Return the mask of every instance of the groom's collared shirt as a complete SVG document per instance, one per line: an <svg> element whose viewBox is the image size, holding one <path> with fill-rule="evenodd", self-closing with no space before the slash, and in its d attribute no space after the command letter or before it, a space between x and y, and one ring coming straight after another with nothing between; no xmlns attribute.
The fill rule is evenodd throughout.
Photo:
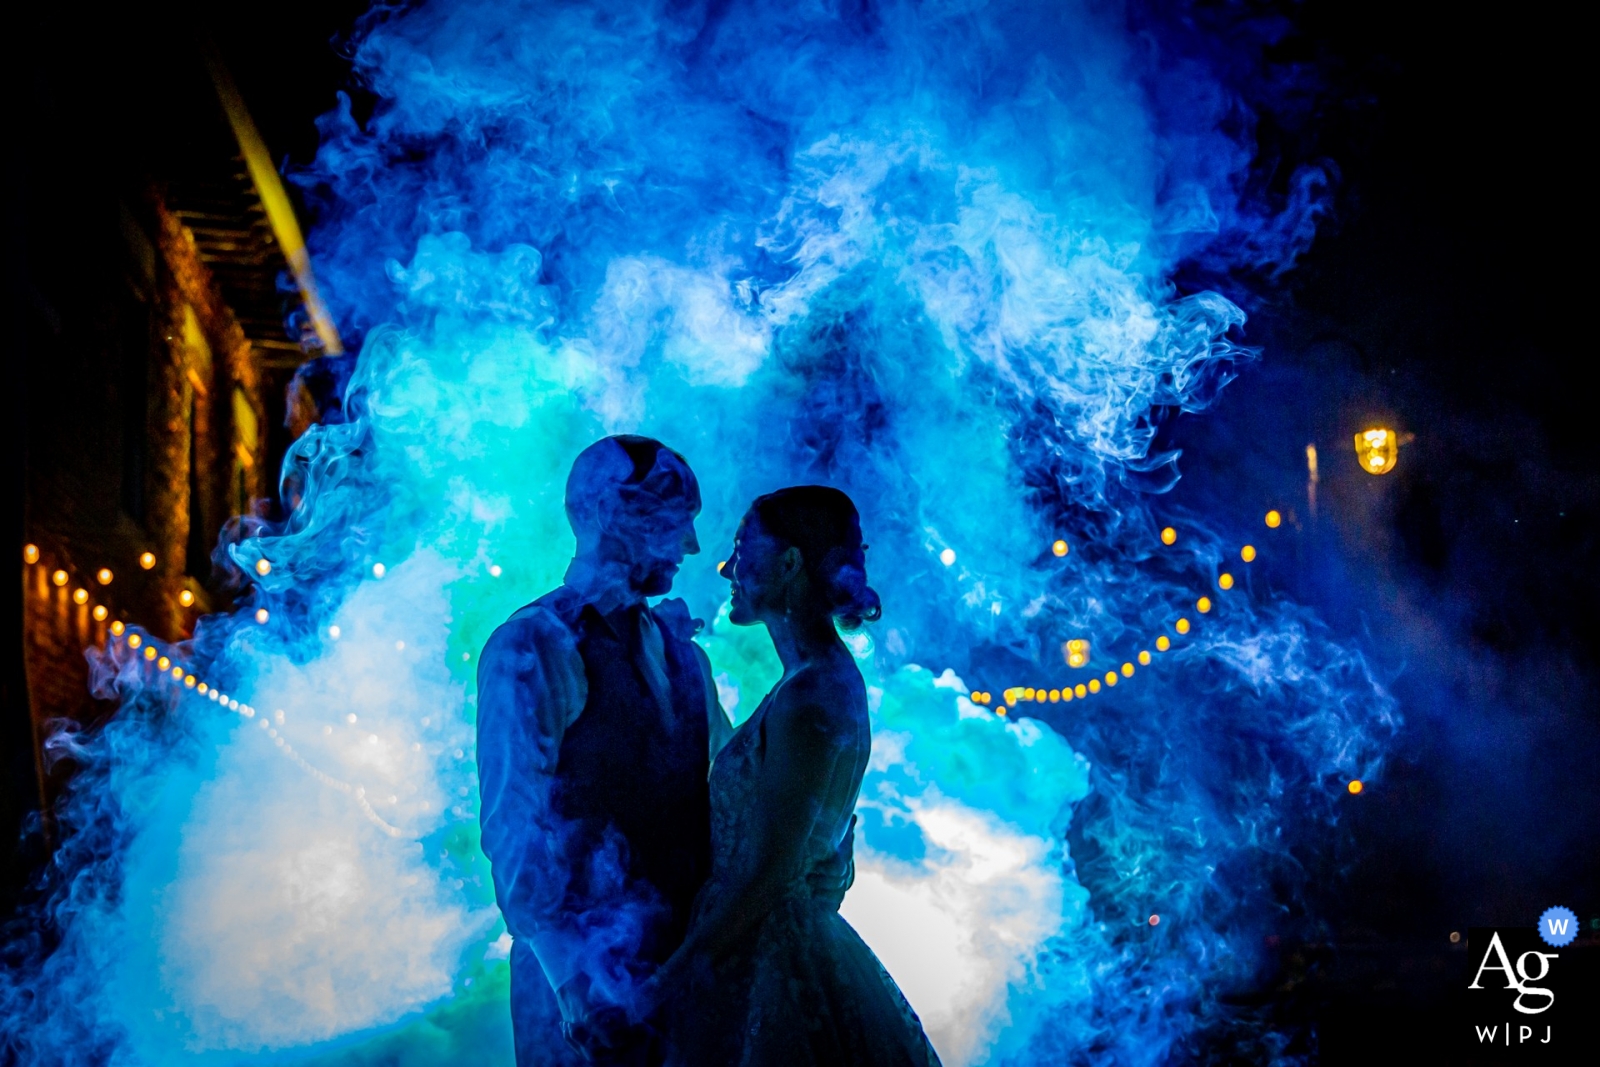
<svg viewBox="0 0 1600 1067"><path fill-rule="evenodd" d="M478 750L483 850L491 861L497 897L513 937L531 947L552 988L558 989L586 966L592 936L615 937L615 931L584 932L593 928L570 914L570 884L587 876L574 870L569 827L560 810L564 742L592 702L588 674L596 668L579 649L586 632L608 639L607 648L620 649L618 671L636 671L646 696L634 712L638 730L669 729L684 694L673 692L673 661L699 675L697 688L703 692L708 762L732 733L720 706L706 656L690 639L693 625L681 601L665 601L652 609L620 579L570 568L564 587L515 613L491 638L479 663ZM673 656L669 656L663 624L673 631ZM595 739L587 736L581 744L592 747Z"/></svg>

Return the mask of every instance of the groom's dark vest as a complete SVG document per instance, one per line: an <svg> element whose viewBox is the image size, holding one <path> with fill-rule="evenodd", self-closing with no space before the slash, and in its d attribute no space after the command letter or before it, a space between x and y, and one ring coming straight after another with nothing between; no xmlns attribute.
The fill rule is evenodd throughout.
<svg viewBox="0 0 1600 1067"><path fill-rule="evenodd" d="M570 874L565 909L590 921L640 921L643 939L632 956L641 963L660 964L682 942L694 899L710 872L707 693L705 680L691 642L653 615L661 636L671 697L670 715L665 715L645 678L638 638L625 625L621 635L591 605L551 604L573 630L586 673L588 696L582 713L564 734L559 753L554 794L554 808L572 827L566 850Z"/></svg>

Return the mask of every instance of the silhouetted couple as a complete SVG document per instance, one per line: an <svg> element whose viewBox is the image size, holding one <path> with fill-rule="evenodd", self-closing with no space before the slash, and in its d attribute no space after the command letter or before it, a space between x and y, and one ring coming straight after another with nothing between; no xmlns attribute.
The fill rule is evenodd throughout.
<svg viewBox="0 0 1600 1067"><path fill-rule="evenodd" d="M592 1063L624 1065L937 1065L917 1017L871 951L837 912L852 878L853 811L871 749L864 683L838 632L879 616L879 598L867 585L858 514L844 492L819 486L792 487L758 498L744 517L722 575L732 583L731 622L766 625L785 670L750 718L733 730L720 705L707 656L692 640L697 625L681 600L645 601L668 592L682 559L700 551L693 524L701 506L697 481L681 456L651 438L619 436L601 440L580 454L567 481L566 510L578 547L562 586L512 615L484 648L479 671L478 738L483 849L491 861L498 901L511 934L511 1003L519 1067L571 1060L555 1034Z"/></svg>

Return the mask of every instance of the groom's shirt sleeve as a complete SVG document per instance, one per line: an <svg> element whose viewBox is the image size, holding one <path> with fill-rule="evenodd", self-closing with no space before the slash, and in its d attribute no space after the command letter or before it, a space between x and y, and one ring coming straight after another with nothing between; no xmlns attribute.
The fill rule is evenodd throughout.
<svg viewBox="0 0 1600 1067"><path fill-rule="evenodd" d="M512 937L529 943L553 989L559 989L581 969L583 937L562 907L568 879L561 822L550 801L562 737L587 702L587 683L573 632L552 611L535 605L518 613L493 633L481 656L478 673L477 757L481 799L480 816L482 848L490 861L497 900Z"/></svg>

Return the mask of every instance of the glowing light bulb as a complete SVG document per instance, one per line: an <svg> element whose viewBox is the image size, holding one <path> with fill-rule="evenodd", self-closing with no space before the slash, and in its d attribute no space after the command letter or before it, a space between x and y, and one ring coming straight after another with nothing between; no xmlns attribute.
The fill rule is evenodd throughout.
<svg viewBox="0 0 1600 1067"><path fill-rule="evenodd" d="M1133 662L1125 662L1121 668L1121 673L1126 677L1131 677L1135 672L1135 668Z"/></svg>
<svg viewBox="0 0 1600 1067"><path fill-rule="evenodd" d="M328 627L328 634L331 639L336 640L340 638L342 632L340 627L337 625L332 625Z"/></svg>
<svg viewBox="0 0 1600 1067"><path fill-rule="evenodd" d="M1165 635L1159 635L1155 643L1157 651L1164 652L1170 649L1171 645L1170 639Z"/></svg>
<svg viewBox="0 0 1600 1067"><path fill-rule="evenodd" d="M1364 787L1362 781L1358 779L1352 779L1348 785L1348 792L1353 795L1361 794Z"/></svg>
<svg viewBox="0 0 1600 1067"><path fill-rule="evenodd" d="M269 621L270 615L269 610L263 607L259 609L253 614L258 624L265 624Z"/></svg>
<svg viewBox="0 0 1600 1067"><path fill-rule="evenodd" d="M148 571L155 567L157 560L153 552L145 551L138 558L138 563L141 568Z"/></svg>
<svg viewBox="0 0 1600 1067"><path fill-rule="evenodd" d="M135 649L139 648L142 643L142 639L139 634L135 633L128 636L128 644L130 648Z"/></svg>
<svg viewBox="0 0 1600 1067"><path fill-rule="evenodd" d="M1170 545L1174 544L1177 538L1177 532L1174 528L1169 526L1162 529L1160 533L1160 538L1163 544Z"/></svg>
<svg viewBox="0 0 1600 1067"><path fill-rule="evenodd" d="M503 571L500 565L494 564L489 567L489 574L493 577L499 578L502 575Z"/></svg>
<svg viewBox="0 0 1600 1067"><path fill-rule="evenodd" d="M1081 699L1086 697L1088 690L1085 684L1081 683L1075 685L1073 691L1076 697Z"/></svg>
<svg viewBox="0 0 1600 1067"><path fill-rule="evenodd" d="M386 569L385 564L381 563L374 563L371 569L371 573L375 579L382 579L386 574ZM490 572L493 573L493 567Z"/></svg>
<svg viewBox="0 0 1600 1067"><path fill-rule="evenodd" d="M1058 689L1050 689L1048 696L1049 702L1059 702L1061 698L1061 691Z"/></svg>
<svg viewBox="0 0 1600 1067"><path fill-rule="evenodd" d="M1175 629L1180 635L1189 633L1190 628L1190 622L1185 618L1179 618L1175 624Z"/></svg>
<svg viewBox="0 0 1600 1067"><path fill-rule="evenodd" d="M108 609L103 605L96 605L91 612L93 618L97 621L104 621L108 615Z"/></svg>
<svg viewBox="0 0 1600 1067"><path fill-rule="evenodd" d="M1355 450L1363 468L1370 474L1379 475L1387 473L1396 465L1400 437L1393 431L1383 428L1372 428L1354 435Z"/></svg>
<svg viewBox="0 0 1600 1067"><path fill-rule="evenodd" d="M157 655L157 651L154 645L146 645L143 653L145 660L154 660Z"/></svg>
<svg viewBox="0 0 1600 1067"><path fill-rule="evenodd" d="M159 669L165 672L171 664L170 659L166 656L162 655L159 659L157 664Z"/></svg>
<svg viewBox="0 0 1600 1067"><path fill-rule="evenodd" d="M1201 614L1208 613L1211 609L1212 603L1209 597L1201 596L1196 603L1196 608Z"/></svg>
<svg viewBox="0 0 1600 1067"><path fill-rule="evenodd" d="M943 565L950 566L956 561L956 552L951 548L946 548L940 552L939 558Z"/></svg>
<svg viewBox="0 0 1600 1067"><path fill-rule="evenodd" d="M1276 510L1269 510L1265 516L1265 524L1270 528L1277 528L1281 525L1282 517L1280 513Z"/></svg>
<svg viewBox="0 0 1600 1067"><path fill-rule="evenodd" d="M996 714L1000 717L1007 717L1007 707L1001 707L996 710Z"/></svg>
<svg viewBox="0 0 1600 1067"><path fill-rule="evenodd" d="M1066 688L1061 691L1062 695L1062 700L1065 702L1069 702L1074 699L1074 691L1070 688Z"/></svg>
<svg viewBox="0 0 1600 1067"><path fill-rule="evenodd" d="M111 584L114 579L114 573L108 568L102 567L96 573L96 581L103 586Z"/></svg>
<svg viewBox="0 0 1600 1067"><path fill-rule="evenodd" d="M257 559L255 566L256 573L261 576L265 576L271 573L272 567L271 562L265 558Z"/></svg>
<svg viewBox="0 0 1600 1067"><path fill-rule="evenodd" d="M1256 557L1256 548L1252 545L1246 544L1241 549L1240 554L1242 561L1248 563L1253 561Z"/></svg>
<svg viewBox="0 0 1600 1067"><path fill-rule="evenodd" d="M1104 677L1106 686L1113 687L1117 685L1119 681L1119 677L1115 671L1108 671Z"/></svg>
<svg viewBox="0 0 1600 1067"><path fill-rule="evenodd" d="M64 570L59 569L54 571L51 577L52 583L58 587L63 587L69 582L69 574Z"/></svg>
<svg viewBox="0 0 1600 1067"><path fill-rule="evenodd" d="M183 680L184 684L187 688L195 688L197 683L196 677L192 675L185 675Z"/></svg>
<svg viewBox="0 0 1600 1067"><path fill-rule="evenodd" d="M113 635L120 636L125 632L125 624L118 620L111 622L110 630Z"/></svg>
<svg viewBox="0 0 1600 1067"><path fill-rule="evenodd" d="M184 589L180 591L178 599L181 605L185 607L192 606L195 601L195 597L192 591Z"/></svg>
<svg viewBox="0 0 1600 1067"><path fill-rule="evenodd" d="M206 682L198 682L197 690L200 694L205 695L210 691Z"/></svg>
<svg viewBox="0 0 1600 1067"><path fill-rule="evenodd" d="M77 604L82 605L88 603L89 595L87 590L81 587L74 590L72 594L72 600Z"/></svg>
<svg viewBox="0 0 1600 1067"><path fill-rule="evenodd" d="M1063 557L1068 554L1069 550L1068 543L1064 540L1059 539L1054 541L1051 547L1052 553L1057 557Z"/></svg>
<svg viewBox="0 0 1600 1067"><path fill-rule="evenodd" d="M1234 578L1230 573L1224 572L1218 576L1218 586L1223 590L1230 590L1234 584Z"/></svg>
<svg viewBox="0 0 1600 1067"><path fill-rule="evenodd" d="M35 564L40 560L40 551L35 544L29 543L24 546L23 551L23 556L25 563L30 565Z"/></svg>
<svg viewBox="0 0 1600 1067"><path fill-rule="evenodd" d="M1085 666L1091 650L1089 642L1085 639L1069 639L1062 647L1065 661L1069 667L1078 668Z"/></svg>
<svg viewBox="0 0 1600 1067"><path fill-rule="evenodd" d="M1152 660L1151 653L1147 650L1141 650L1137 657L1139 664L1148 666Z"/></svg>
<svg viewBox="0 0 1600 1067"><path fill-rule="evenodd" d="M1097 679L1091 679L1087 686L1089 693L1098 693L1101 688L1101 682Z"/></svg>

